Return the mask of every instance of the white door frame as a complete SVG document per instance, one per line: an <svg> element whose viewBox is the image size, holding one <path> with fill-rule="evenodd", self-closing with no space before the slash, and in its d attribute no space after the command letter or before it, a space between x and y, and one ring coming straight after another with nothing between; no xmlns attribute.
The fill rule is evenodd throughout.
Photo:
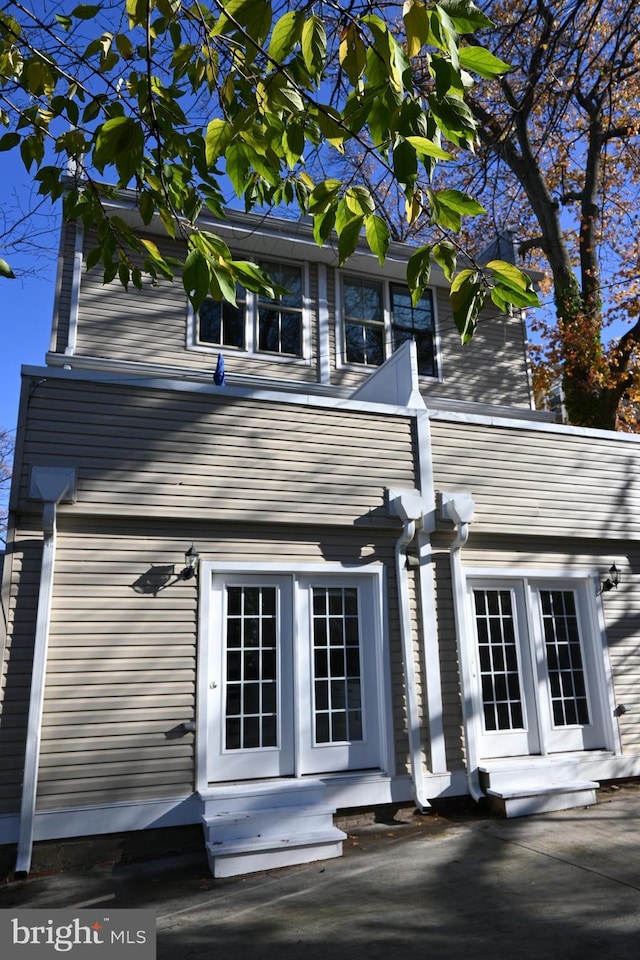
<svg viewBox="0 0 640 960"><path fill-rule="evenodd" d="M211 619L214 608L212 589L213 579L216 575L264 578L268 577L289 578L292 585L294 618L299 616L299 605L296 600L298 578L337 583L342 577L345 582L363 578L362 583L371 583L373 600L372 621L374 626L375 690L378 706L376 721L376 733L379 743L380 769L390 772L394 770L390 666L384 565L376 562L357 567L340 563L261 563L237 561L203 561L199 564L199 626L198 630L196 726L196 790L204 791L212 784L208 777L209 761L216 746L212 741L216 711L220 712L220 693L217 687L211 687L218 667L214 645L211 641ZM300 766L301 746L301 719L298 706L294 701L295 778L304 774ZM300 689L302 663L294 645L292 672L294 689Z"/></svg>
<svg viewBox="0 0 640 960"><path fill-rule="evenodd" d="M620 755L621 749L618 729L614 721L615 700L598 576L575 571L541 569L537 568L501 568L464 566L464 590L455 598L461 609L461 621L464 625L460 638L460 655L466 659L472 689L463 689L462 695L478 705L479 667L470 597L471 588L475 582L489 581L498 589L508 589L514 581L524 582L527 599L528 630L533 629L531 621L530 585L544 584L545 589L552 585L558 589L569 588L577 590L581 604L585 654L589 658L592 677L592 698L597 701L603 736L603 748ZM466 719L465 728L469 768L474 770L482 760L482 720L475 708ZM544 738L540 746L542 756L549 753Z"/></svg>

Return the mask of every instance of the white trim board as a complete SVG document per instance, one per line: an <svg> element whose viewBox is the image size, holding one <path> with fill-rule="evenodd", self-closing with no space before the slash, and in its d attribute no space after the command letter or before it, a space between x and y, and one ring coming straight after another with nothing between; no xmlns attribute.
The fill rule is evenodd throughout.
<svg viewBox="0 0 640 960"><path fill-rule="evenodd" d="M22 366L22 376L45 380L49 379L70 380L117 386L124 386L210 395L219 395L226 398L248 399L307 407L344 410L351 412L378 413L390 416L415 416L416 408L366 401L351 400L345 397L311 395L299 392L291 393L267 388L232 386L217 387L212 383L205 383L192 380L180 380L151 376L139 370L140 365L132 365L131 373L66 369L68 368Z"/></svg>
<svg viewBox="0 0 640 960"><path fill-rule="evenodd" d="M531 411L525 408L521 419L508 415L501 414L465 412L448 408L445 402L428 397L427 404L430 419L452 422L535 432L555 433L559 435L583 437L633 443L640 443L640 434L632 434L587 427L582 427L552 422L545 419L531 419Z"/></svg>

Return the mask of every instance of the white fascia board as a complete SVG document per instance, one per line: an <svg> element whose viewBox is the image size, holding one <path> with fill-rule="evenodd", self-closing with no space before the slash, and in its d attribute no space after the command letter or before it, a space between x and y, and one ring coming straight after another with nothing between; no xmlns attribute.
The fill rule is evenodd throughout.
<svg viewBox="0 0 640 960"><path fill-rule="evenodd" d="M220 220L205 214L199 218L198 225L211 230L242 253L243 247L253 256L271 256L300 258L337 267L339 263L337 237L332 237L320 248L313 237L313 223L307 218L289 220L274 216L270 213L260 214L228 209L226 220ZM413 245L391 242L385 259L385 265L381 269L377 256L371 253L363 238L345 266L351 270L405 280L408 260L417 248ZM135 207L135 198L132 192L124 191L119 199L108 199L103 202L105 206L121 211L123 217L131 226L144 232L166 237L166 232L157 216L148 226L143 224ZM449 284L440 267L433 265L429 285L448 288Z"/></svg>
<svg viewBox="0 0 640 960"><path fill-rule="evenodd" d="M446 402L428 400L428 412L431 420L472 424L500 428L557 434L567 436L577 436L594 439L601 439L619 442L640 443L640 434L623 433L596 428L575 426L553 422L543 419L538 419L531 414L544 413L540 411L533 411L523 408L521 416L516 412L516 408L510 408L511 414L469 413L447 408Z"/></svg>
<svg viewBox="0 0 640 960"><path fill-rule="evenodd" d="M351 400L345 397L322 396L274 390L265 387L217 386L212 383L204 383L191 380L181 380L145 375L134 370L129 374L121 372L115 373L52 367L22 366L22 376L43 379L71 380L152 389L209 395L218 395L230 398L258 400L268 402L345 411L350 412L377 413L392 416L416 416L415 408L377 402Z"/></svg>

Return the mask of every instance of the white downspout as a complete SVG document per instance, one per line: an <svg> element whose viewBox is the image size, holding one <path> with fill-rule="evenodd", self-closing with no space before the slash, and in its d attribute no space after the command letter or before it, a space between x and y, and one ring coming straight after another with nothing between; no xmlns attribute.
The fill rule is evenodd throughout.
<svg viewBox="0 0 640 960"><path fill-rule="evenodd" d="M407 720L411 773L414 786L414 797L418 808L422 811L430 808L430 803L425 793L420 730L420 715L417 694L417 680L412 637L410 597L408 579L407 548L416 535L416 521L422 517L423 509L423 501L418 491L393 491L389 490L389 499L391 511L403 520L403 531L396 543L395 552L397 582L407 713Z"/></svg>
<svg viewBox="0 0 640 960"><path fill-rule="evenodd" d="M475 724L471 695L474 685L472 661L467 649L468 630L466 600L466 582L462 566L461 553L469 538L469 526L474 514L474 501L470 494L466 493L442 494L442 516L452 521L456 527L456 535L450 549L450 555L455 624L461 684L461 699L466 751L467 782L470 794L476 803L485 796L480 787L478 776L478 754Z"/></svg>
<svg viewBox="0 0 640 960"><path fill-rule="evenodd" d="M36 799L47 655L50 626L56 546L56 518L57 506L61 500L73 500L75 493L75 472L72 468L34 467L32 471L30 497L44 501L43 512L43 545L34 648L31 689L27 726L27 734L17 857L15 871L17 877L26 876L30 869L34 835Z"/></svg>

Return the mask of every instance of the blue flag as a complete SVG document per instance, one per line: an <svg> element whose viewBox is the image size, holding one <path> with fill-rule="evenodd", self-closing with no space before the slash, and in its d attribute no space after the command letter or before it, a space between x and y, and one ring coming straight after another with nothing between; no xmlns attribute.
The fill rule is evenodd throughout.
<svg viewBox="0 0 640 960"><path fill-rule="evenodd" d="M221 386L225 385L225 376L224 361L223 354L219 353L218 359L215 372L213 377L214 385Z"/></svg>

